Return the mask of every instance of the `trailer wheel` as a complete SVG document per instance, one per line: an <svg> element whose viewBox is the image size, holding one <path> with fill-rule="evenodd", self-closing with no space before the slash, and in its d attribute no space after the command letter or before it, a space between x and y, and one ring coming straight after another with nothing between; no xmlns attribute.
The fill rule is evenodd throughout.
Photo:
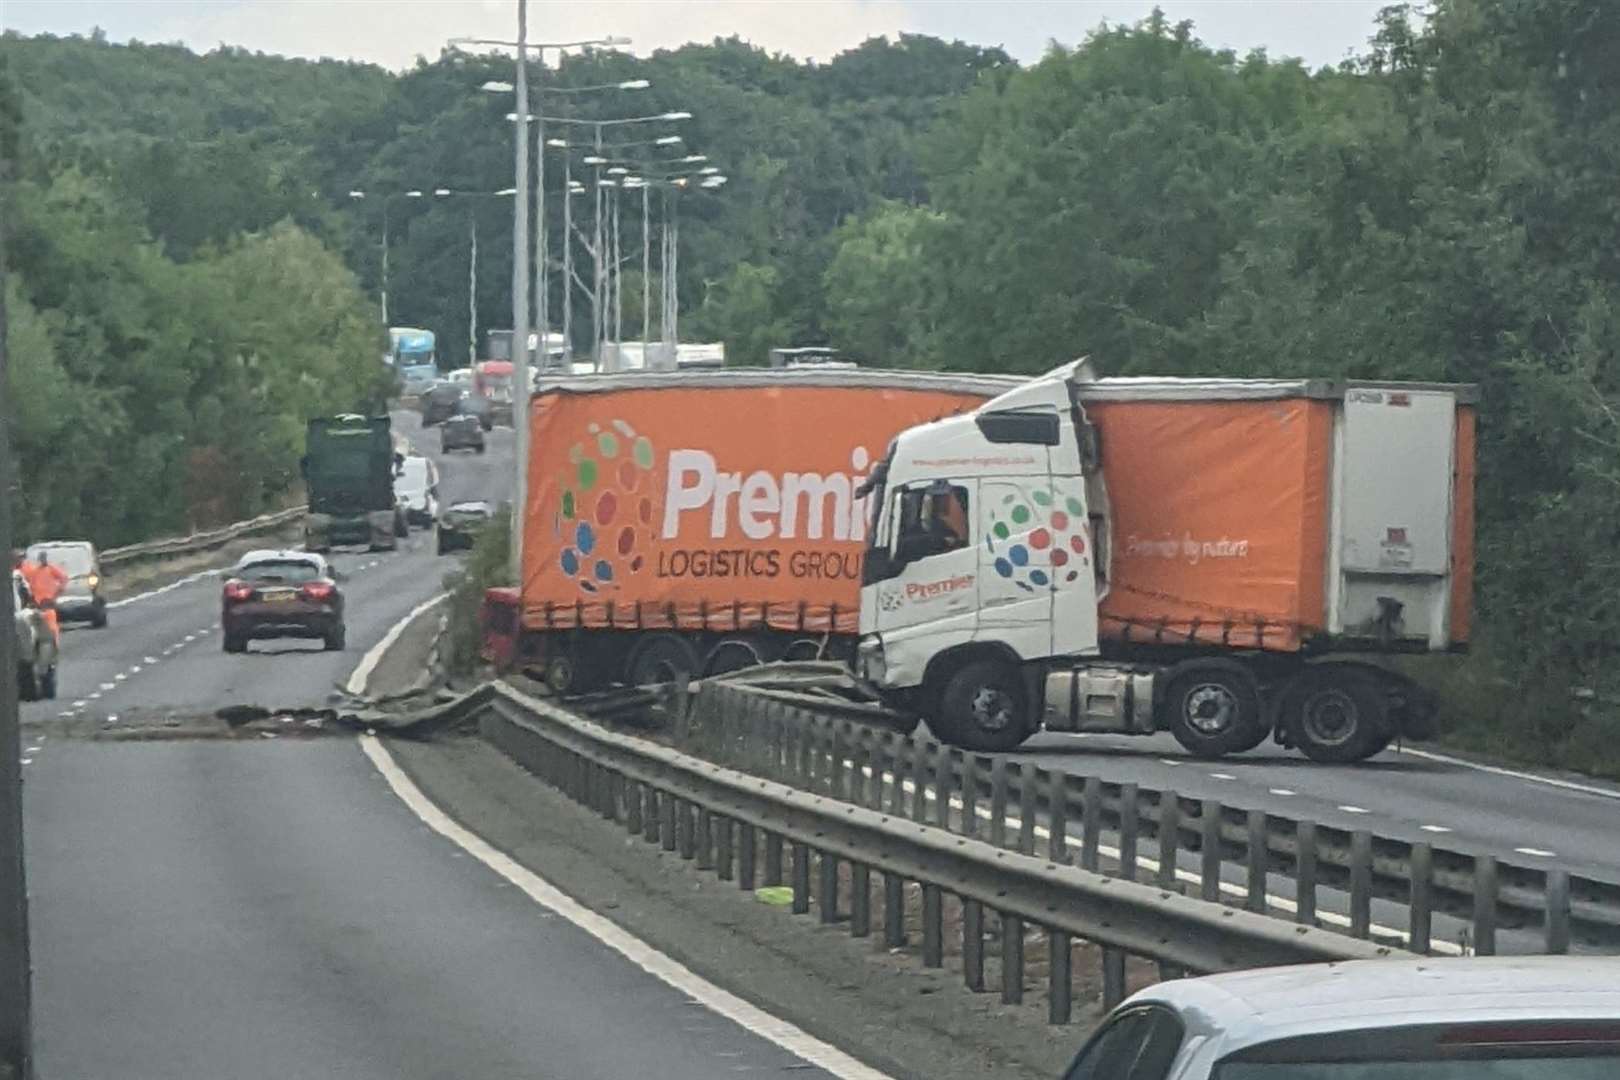
<svg viewBox="0 0 1620 1080"><path fill-rule="evenodd" d="M703 675L708 676L722 675L771 662L770 652L761 640L744 636L727 636L719 641L709 652L703 663Z"/></svg>
<svg viewBox="0 0 1620 1080"><path fill-rule="evenodd" d="M789 642L783 653L783 659L789 661L815 661L823 659L823 644L821 640L816 638L799 638Z"/></svg>
<svg viewBox="0 0 1620 1080"><path fill-rule="evenodd" d="M1237 664L1205 661L1185 665L1170 679L1163 701L1165 725L1183 748L1196 757L1212 759L1254 748L1266 735L1258 690L1250 673Z"/></svg>
<svg viewBox="0 0 1620 1080"><path fill-rule="evenodd" d="M695 649L686 639L670 633L659 633L646 638L634 651L626 667L626 682L632 685L649 685L663 683L681 683L694 677L701 668L700 659Z"/></svg>
<svg viewBox="0 0 1620 1080"><path fill-rule="evenodd" d="M1016 667L1003 661L981 660L965 664L948 679L929 718L929 726L942 741L977 752L1005 752L1016 748L1031 734L1025 690Z"/></svg>
<svg viewBox="0 0 1620 1080"><path fill-rule="evenodd" d="M568 695L579 682L579 664L571 652L554 652L546 658L543 670L543 681L552 692L560 696Z"/></svg>
<svg viewBox="0 0 1620 1080"><path fill-rule="evenodd" d="M1363 760L1383 750L1391 739L1388 703L1380 689L1369 679L1352 668L1328 665L1303 670L1283 693L1282 716L1294 743L1311 760L1324 763L1347 763Z"/></svg>

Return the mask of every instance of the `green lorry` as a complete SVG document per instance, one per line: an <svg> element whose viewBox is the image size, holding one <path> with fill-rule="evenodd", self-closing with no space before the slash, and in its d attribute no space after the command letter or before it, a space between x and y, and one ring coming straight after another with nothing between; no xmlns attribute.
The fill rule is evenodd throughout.
<svg viewBox="0 0 1620 1080"><path fill-rule="evenodd" d="M401 459L394 447L389 416L344 415L308 421L305 454L301 463L309 503L303 536L307 550L323 552L335 545L366 544L371 551L395 549L405 521L395 499L394 478Z"/></svg>

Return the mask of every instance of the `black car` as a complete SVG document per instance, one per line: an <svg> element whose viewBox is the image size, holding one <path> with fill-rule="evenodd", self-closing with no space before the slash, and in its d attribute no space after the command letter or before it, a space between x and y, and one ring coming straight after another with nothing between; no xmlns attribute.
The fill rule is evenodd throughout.
<svg viewBox="0 0 1620 1080"><path fill-rule="evenodd" d="M421 417L423 426L433 426L459 413L462 399L466 392L464 388L456 384L442 381L435 384L420 396Z"/></svg>
<svg viewBox="0 0 1620 1080"><path fill-rule="evenodd" d="M470 449L478 453L484 453L486 448L484 430L478 418L470 414L462 413L445 420L441 426L441 453L447 453L454 449Z"/></svg>
<svg viewBox="0 0 1620 1080"><path fill-rule="evenodd" d="M482 501L467 501L453 504L441 514L437 528L437 553L443 555L459 549L466 549L471 547L477 534L488 522L493 515L493 510L489 503Z"/></svg>
<svg viewBox="0 0 1620 1080"><path fill-rule="evenodd" d="M307 551L261 550L247 553L234 568L223 587L222 604L223 648L228 653L243 653L252 639L290 637L321 639L326 650L342 650L345 645L344 599L325 557Z"/></svg>

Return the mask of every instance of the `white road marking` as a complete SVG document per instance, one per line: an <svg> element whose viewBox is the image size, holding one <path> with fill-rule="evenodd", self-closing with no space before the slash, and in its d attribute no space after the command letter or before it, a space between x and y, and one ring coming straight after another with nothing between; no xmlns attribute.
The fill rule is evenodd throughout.
<svg viewBox="0 0 1620 1080"><path fill-rule="evenodd" d="M99 690L88 695L89 700L95 700L101 698L101 693Z"/></svg>
<svg viewBox="0 0 1620 1080"><path fill-rule="evenodd" d="M1532 847L1518 847L1514 849L1516 853L1539 858L1551 858L1556 857L1556 852Z"/></svg>
<svg viewBox="0 0 1620 1080"><path fill-rule="evenodd" d="M1532 783L1613 799L1620 800L1620 789L1602 787L1495 766L1470 761L1441 753L1406 747L1397 747L1398 752L1421 758Z"/></svg>
<svg viewBox="0 0 1620 1080"><path fill-rule="evenodd" d="M99 690L102 692L110 691L116 688L116 682L107 682L99 684Z"/></svg>
<svg viewBox="0 0 1620 1080"><path fill-rule="evenodd" d="M143 658L143 663L148 664L154 664L158 662L158 657L147 656Z"/></svg>
<svg viewBox="0 0 1620 1080"><path fill-rule="evenodd" d="M118 714L114 713L109 713L104 718L106 723L115 723L118 719Z"/></svg>
<svg viewBox="0 0 1620 1080"><path fill-rule="evenodd" d="M153 590L106 604L109 609L117 608L169 592L206 577L218 575L223 572L219 567L195 573Z"/></svg>
<svg viewBox="0 0 1620 1080"><path fill-rule="evenodd" d="M1356 814L1366 814L1370 812L1365 808L1352 805L1341 805L1337 808L1345 813Z"/></svg>
<svg viewBox="0 0 1620 1080"><path fill-rule="evenodd" d="M1224 781L1231 781L1236 780L1236 776L1232 774L1217 772L1213 772L1208 775L1212 778Z"/></svg>
<svg viewBox="0 0 1620 1080"><path fill-rule="evenodd" d="M1160 758L1160 763L1170 766L1178 766L1183 763L1177 759Z"/></svg>
<svg viewBox="0 0 1620 1080"><path fill-rule="evenodd" d="M545 880L451 819L412 782L374 735L360 735L359 745L393 791L427 826L475 858L544 907L562 917L648 973L718 1015L843 1080L890 1080L885 1074L704 979L609 920L571 899Z"/></svg>
<svg viewBox="0 0 1620 1080"><path fill-rule="evenodd" d="M72 702L72 707L75 709L83 708L87 703L85 699L80 699Z"/></svg>
<svg viewBox="0 0 1620 1080"><path fill-rule="evenodd" d="M449 592L441 592L418 605L410 612L389 628L381 640L365 654L343 687L347 693L357 696L363 695L369 678L384 654L397 640L409 623L423 612L444 601L448 596Z"/></svg>
<svg viewBox="0 0 1620 1080"><path fill-rule="evenodd" d="M1440 834L1449 833L1453 831L1450 827L1437 825L1425 824L1419 827L1423 831Z"/></svg>
<svg viewBox="0 0 1620 1080"><path fill-rule="evenodd" d="M197 635L193 633L185 636L184 641L185 643L189 643L195 640Z"/></svg>
<svg viewBox="0 0 1620 1080"><path fill-rule="evenodd" d="M129 671L131 675L138 673L143 670L142 665L133 665Z"/></svg>
<svg viewBox="0 0 1620 1080"><path fill-rule="evenodd" d="M114 679L115 683L125 681L128 677L126 673L121 672L114 675Z"/></svg>
<svg viewBox="0 0 1620 1080"><path fill-rule="evenodd" d="M1269 793L1276 796L1287 797L1293 796L1297 793L1291 789L1281 788L1269 788Z"/></svg>
<svg viewBox="0 0 1620 1080"><path fill-rule="evenodd" d="M20 758L20 764L25 765L29 765L33 763L34 759L31 757L24 756Z"/></svg>

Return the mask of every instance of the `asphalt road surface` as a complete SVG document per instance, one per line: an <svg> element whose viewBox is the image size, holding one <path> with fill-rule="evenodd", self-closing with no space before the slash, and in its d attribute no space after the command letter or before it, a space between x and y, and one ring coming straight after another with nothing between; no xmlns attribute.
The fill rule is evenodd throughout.
<svg viewBox="0 0 1620 1080"><path fill-rule="evenodd" d="M431 531L415 531L400 552L336 556L347 597L348 649L327 654L314 642L255 642L246 655L224 655L218 631L220 576L210 573L119 606L109 629L66 632L59 700L26 705L25 802L36 986L36 1053L44 1080L207 1077L482 1078L698 1077L811 1068L781 1048L704 1008L600 944L426 827L393 793L351 736L244 741L109 741L51 738L38 722L66 712L110 726L238 704L320 706L392 624L438 590L452 560L432 555ZM441 465L441 500L506 495L512 432L497 428L486 454L439 457L436 438L404 414L397 425Z"/></svg>

